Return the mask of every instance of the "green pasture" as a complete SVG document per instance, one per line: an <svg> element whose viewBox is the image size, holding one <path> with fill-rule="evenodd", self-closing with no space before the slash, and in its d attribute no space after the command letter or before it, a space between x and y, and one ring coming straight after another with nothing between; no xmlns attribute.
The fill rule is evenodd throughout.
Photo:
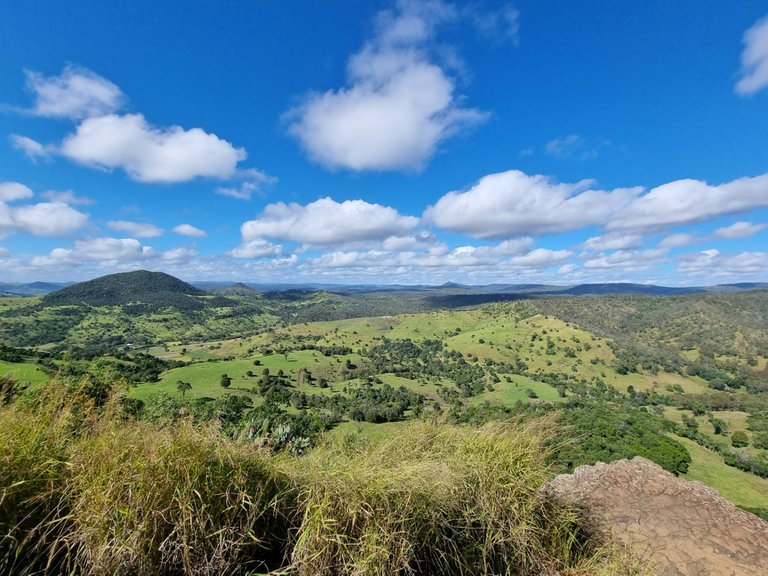
<svg viewBox="0 0 768 576"><path fill-rule="evenodd" d="M38 365L31 363L13 363L4 361L0 361L0 377L11 374L19 383L29 383L33 385L41 385L48 382L49 377Z"/></svg>
<svg viewBox="0 0 768 576"><path fill-rule="evenodd" d="M736 504L743 507L768 509L768 480L726 465L720 455L705 448L688 439L675 436L674 439L684 444L691 454L692 460L685 478L698 481L717 490L724 497Z"/></svg>

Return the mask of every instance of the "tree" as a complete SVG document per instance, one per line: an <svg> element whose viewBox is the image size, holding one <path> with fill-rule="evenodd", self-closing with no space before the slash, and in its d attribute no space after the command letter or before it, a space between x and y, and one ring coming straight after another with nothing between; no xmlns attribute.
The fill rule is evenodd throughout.
<svg viewBox="0 0 768 576"><path fill-rule="evenodd" d="M738 448L747 447L749 444L749 439L745 431L741 430L736 430L738 431L734 431L731 437L731 443L733 447Z"/></svg>
<svg viewBox="0 0 768 576"><path fill-rule="evenodd" d="M224 388L228 388L231 384L232 380L227 374L223 374L221 377L220 381L220 385Z"/></svg>
<svg viewBox="0 0 768 576"><path fill-rule="evenodd" d="M727 422L721 419L717 418L711 418L709 422L713 425L714 433L717 435L727 436L728 432L728 427Z"/></svg>
<svg viewBox="0 0 768 576"><path fill-rule="evenodd" d="M185 396L186 391L190 390L192 387L190 383L182 381L183 380L178 380L176 384L176 387L178 391L182 393L182 398L186 397Z"/></svg>

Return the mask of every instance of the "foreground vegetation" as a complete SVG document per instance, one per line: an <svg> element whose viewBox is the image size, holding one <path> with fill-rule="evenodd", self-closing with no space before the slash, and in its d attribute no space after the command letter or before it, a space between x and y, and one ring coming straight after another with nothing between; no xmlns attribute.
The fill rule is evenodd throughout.
<svg viewBox="0 0 768 576"><path fill-rule="evenodd" d="M0 571L5 574L240 574L276 570L283 574L542 574L555 569L564 574L627 574L635 570L616 552L598 547L581 532L578 513L546 499L538 489L551 474L545 462L551 419L470 427L417 421L402 428L394 438L376 440L342 433L324 440L310 454L298 457L244 437L234 440L217 425L196 426L190 418L165 426L134 418L130 401L91 379L57 378L35 393L6 390L0 418Z"/></svg>

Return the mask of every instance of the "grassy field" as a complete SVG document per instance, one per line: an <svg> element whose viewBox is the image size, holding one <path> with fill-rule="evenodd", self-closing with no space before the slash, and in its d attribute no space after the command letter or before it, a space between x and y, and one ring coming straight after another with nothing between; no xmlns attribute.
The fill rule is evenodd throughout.
<svg viewBox="0 0 768 576"><path fill-rule="evenodd" d="M310 342L319 347L348 346L355 352L388 339L410 339L417 342L429 339L442 339L447 350L458 350L471 362L525 362L529 370L567 374L590 381L600 379L624 394L631 385L636 391L654 391L660 394L672 394L675 389L694 395L709 390L703 380L660 371L653 375L640 373L618 374L612 365L614 357L609 341L554 317L538 314L526 317L524 309L514 305L482 307L477 309L439 311L417 314L356 318L338 321L301 323L248 337L193 343L169 343L151 348L149 352L163 358L194 362L191 366L173 370L163 375L161 383L138 387L135 397L144 398L153 391L173 392L178 379L192 383L191 397L207 396L216 397L226 392L218 384L222 373L233 377L233 388L247 389L253 385L246 371L251 370L258 376L265 365L273 372L282 369L294 382L300 368L308 369L318 378L324 378L337 388L343 384L339 367L348 357L353 363L365 362L356 354L328 357L314 351L290 352L286 355L260 353L266 350ZM511 405L518 401L563 401L555 388L522 376L514 375L508 383L501 373L502 381L494 385L494 390L477 395L471 402L488 401ZM392 374L381 374L381 380L395 387L403 386L425 395L429 401L440 401L437 383L401 378ZM263 366L254 367L252 361L257 358L263 361Z"/></svg>
<svg viewBox="0 0 768 576"><path fill-rule="evenodd" d="M13 363L0 361L0 377L10 374L21 383L29 383L33 385L41 385L47 382L49 377L38 365L30 363Z"/></svg>
<svg viewBox="0 0 768 576"><path fill-rule="evenodd" d="M736 504L743 507L768 509L768 480L726 465L722 460L721 456L703 447L688 439L675 436L675 439L684 444L691 454L692 460L685 478L689 480L696 480L719 491L721 495Z"/></svg>
<svg viewBox="0 0 768 576"><path fill-rule="evenodd" d="M140 384L131 394L138 399L145 399L150 395L160 391L180 395L176 388L177 381L182 380L191 384L192 388L186 394L188 398L210 397L215 398L227 393L247 393L247 390L255 386L264 369L269 369L271 374L276 374L281 370L294 384L297 390L323 394L331 394L343 384L334 380L342 365L342 358L359 363L359 356L354 354L338 357L325 357L320 351L295 351L285 355L274 354L266 356L257 355L244 359L213 362L199 362L170 370L164 373L159 382ZM331 384L329 388L312 387L307 384L298 386L298 371L303 368L310 370L316 378L327 378ZM227 374L232 380L230 388L226 389L220 386L221 375ZM254 376L248 375L249 370ZM259 361L258 366L253 361Z"/></svg>

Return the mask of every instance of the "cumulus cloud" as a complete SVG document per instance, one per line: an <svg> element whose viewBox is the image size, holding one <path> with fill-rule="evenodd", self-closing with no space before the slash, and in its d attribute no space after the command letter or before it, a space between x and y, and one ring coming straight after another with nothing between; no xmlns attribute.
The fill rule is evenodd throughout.
<svg viewBox="0 0 768 576"><path fill-rule="evenodd" d="M716 229L713 235L726 239L742 239L753 235L768 227L768 224L752 224L751 222L739 221L729 226Z"/></svg>
<svg viewBox="0 0 768 576"><path fill-rule="evenodd" d="M166 261L171 261L176 262L183 261L187 261L198 256L198 252L195 249L187 247L176 247L162 253L161 258Z"/></svg>
<svg viewBox="0 0 768 576"><path fill-rule="evenodd" d="M29 198L33 197L33 192L29 187L17 182L0 182L0 202L6 202Z"/></svg>
<svg viewBox="0 0 768 576"><path fill-rule="evenodd" d="M678 259L678 271L686 274L710 277L733 277L746 276L758 274L762 277L768 267L768 253L762 252L743 252L739 254L724 254L715 249L709 249L694 253L681 255Z"/></svg>
<svg viewBox="0 0 768 576"><path fill-rule="evenodd" d="M389 252L384 250L350 251L335 251L302 261L298 268L305 274L320 274L352 278L355 273L361 276L386 276L401 275L413 283L417 277L434 281L436 274L455 278L472 276L477 279L498 280L501 274L506 275L513 274L517 278L530 277L562 263L572 255L569 251L555 251L542 248L528 251L524 248L529 244L528 238L492 246L464 246L451 250Z"/></svg>
<svg viewBox="0 0 768 576"><path fill-rule="evenodd" d="M73 248L54 248L48 256L35 257L31 262L35 266L77 265L83 262L94 261L133 261L144 260L157 254L151 247L143 246L139 240L132 238L97 237L76 240Z"/></svg>
<svg viewBox="0 0 768 576"><path fill-rule="evenodd" d="M444 229L480 238L499 238L537 234L555 234L603 223L625 206L640 192L639 188L604 191L588 189L592 181L583 181L575 184L557 183L545 176L540 175L530 176L520 171L509 171L485 176L467 191L448 193L425 211L425 219Z"/></svg>
<svg viewBox="0 0 768 576"><path fill-rule="evenodd" d="M426 46L438 25L457 16L454 7L439 1L400 0L395 11L384 11L378 15L376 35L348 63L348 85L340 89L312 95L288 113L290 121L289 132L298 139L313 160L327 167L355 170L419 170L442 142L462 129L484 121L486 114L475 109L461 107L455 92L455 81L430 57Z"/></svg>
<svg viewBox="0 0 768 576"><path fill-rule="evenodd" d="M63 236L71 233L83 227L88 219L87 215L61 203L38 203L38 204L15 207L10 207L0 204L0 236L13 232L25 232L38 236Z"/></svg>
<svg viewBox="0 0 768 576"><path fill-rule="evenodd" d="M609 255L601 255L587 259L582 266L586 269L610 269L617 268L625 270L640 270L649 268L652 265L660 262L666 256L667 251L663 249L650 249L652 250L636 251L621 250L614 252Z"/></svg>
<svg viewBox="0 0 768 576"><path fill-rule="evenodd" d="M531 176L516 170L484 176L468 190L450 192L425 211L424 219L443 229L480 238L499 238L537 234L557 234L598 225L608 232L604 237L593 237L586 241L585 246L589 250L608 241L616 243L613 248L629 248L643 234L659 232L674 226L696 223L724 215L742 212L768 205L768 174L736 180L718 185L710 185L703 181L688 179L672 181L647 191L641 187L615 189L606 191L593 189L591 180L574 183L558 183L548 177L540 175ZM612 249L608 244L602 249Z"/></svg>
<svg viewBox="0 0 768 576"><path fill-rule="evenodd" d="M207 236L207 233L203 230L192 225L184 223L186 224L180 224L174 227L173 230L174 233L184 236L203 238Z"/></svg>
<svg viewBox="0 0 768 576"><path fill-rule="evenodd" d="M32 71L25 71L27 87L34 95L35 100L30 112L36 115L57 118L68 118L78 120L89 117L106 114L119 110L125 102L125 97L120 89L113 83L87 69L70 65L66 67L60 76L47 77Z"/></svg>
<svg viewBox="0 0 768 576"><path fill-rule="evenodd" d="M688 233L675 233L664 238L659 244L659 248L676 248L689 246L702 240L700 238Z"/></svg>
<svg viewBox="0 0 768 576"><path fill-rule="evenodd" d="M636 234L609 234L600 236L590 237L579 246L585 250L594 251L619 250L637 248L641 247L644 242L643 236Z"/></svg>
<svg viewBox="0 0 768 576"><path fill-rule="evenodd" d="M186 130L178 126L160 128L150 125L141 114L119 115L111 114L87 119L77 126L76 132L65 139L61 146L61 154L81 164L108 169L122 168L133 180L151 183L168 183L188 181L198 177L229 178L235 175L238 163L246 158L245 151L214 135L197 128Z"/></svg>
<svg viewBox="0 0 768 576"><path fill-rule="evenodd" d="M743 39L744 47L741 57L741 76L736 86L736 92L742 95L751 95L768 86L768 17L764 17L747 30Z"/></svg>
<svg viewBox="0 0 768 576"><path fill-rule="evenodd" d="M282 246L273 244L263 239L258 238L251 240L245 241L238 247L230 251L229 254L237 258L254 259L273 257L282 254L283 249Z"/></svg>
<svg viewBox="0 0 768 576"><path fill-rule="evenodd" d="M722 215L741 212L768 205L768 173L755 177L741 178L730 182L714 186L700 180L688 179L677 180L654 188L636 199L605 224L608 230L629 229L640 229L649 231L660 230L671 226L699 222Z"/></svg>
<svg viewBox="0 0 768 576"><path fill-rule="evenodd" d="M513 257L508 262L513 266L528 269L544 269L562 263L574 254L567 250L553 250L542 248L537 248L526 254Z"/></svg>
<svg viewBox="0 0 768 576"><path fill-rule="evenodd" d="M326 197L306 205L294 203L288 204L281 202L267 205L257 219L246 222L240 227L244 243L263 238L277 238L282 240L317 246L384 240L392 236L404 236L419 224L419 218L401 215L393 208L358 200L348 200L340 203Z"/></svg>
<svg viewBox="0 0 768 576"><path fill-rule="evenodd" d="M78 196L70 190L63 191L49 190L42 193L41 196L53 202L59 202L71 205L90 205L94 203L93 199Z"/></svg>
<svg viewBox="0 0 768 576"><path fill-rule="evenodd" d="M164 231L163 229L158 227L154 224L122 220L112 220L105 223L108 227L114 230L125 232L137 238L141 238L158 237L163 235Z"/></svg>
<svg viewBox="0 0 768 576"><path fill-rule="evenodd" d="M59 202L48 202L31 205L21 206L12 209L12 218L18 230L27 232L34 235L43 236L60 236L69 234L84 226L88 219L87 215Z"/></svg>
<svg viewBox="0 0 768 576"><path fill-rule="evenodd" d="M41 116L68 118L78 121L76 129L59 144L46 145L23 135L11 135L11 143L33 160L53 154L60 155L83 165L109 170L122 168L133 180L150 183L169 183L184 182L202 177L226 180L241 176L246 182L241 188L221 188L225 193L249 195L270 176L252 169L238 170L238 164L248 156L244 149L235 147L230 142L200 128L185 129L179 126L156 126L147 121L143 115L119 113L126 99L118 87L109 81L86 69L68 66L60 76L48 77L32 72L27 72L27 82L36 99L29 112Z"/></svg>
<svg viewBox="0 0 768 576"><path fill-rule="evenodd" d="M0 186L0 238L12 232L24 232L39 236L60 236L69 234L84 226L88 220L88 215L78 211L72 208L64 202L58 201L19 205L8 205L8 203L30 198L34 195L30 188L17 182L2 182Z"/></svg>

